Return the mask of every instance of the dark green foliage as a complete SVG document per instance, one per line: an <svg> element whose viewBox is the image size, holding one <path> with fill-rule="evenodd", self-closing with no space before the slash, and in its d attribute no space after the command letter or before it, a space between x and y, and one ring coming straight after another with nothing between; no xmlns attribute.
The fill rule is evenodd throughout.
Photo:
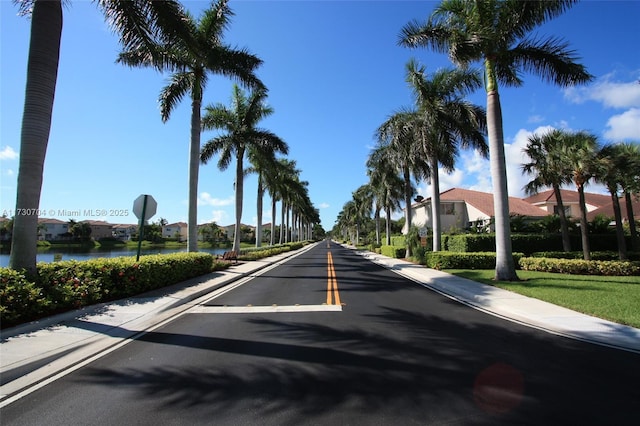
<svg viewBox="0 0 640 426"><path fill-rule="evenodd" d="M459 234L457 235L450 235L447 240L447 250L453 252L495 252L495 234Z"/></svg>
<svg viewBox="0 0 640 426"><path fill-rule="evenodd" d="M477 252L469 253L441 251L439 252L427 252L425 258L425 263L427 267L435 269L495 269L496 257L495 252ZM518 264L518 260L522 257L522 253L513 253L515 263Z"/></svg>
<svg viewBox="0 0 640 426"><path fill-rule="evenodd" d="M215 261L212 255L204 253L173 253L175 254L144 256L137 263L134 257L103 258L86 261L66 261L50 263L37 263L38 277L34 282L27 281L22 274L7 268L1 268L0 296L0 308L2 327L6 327L17 323L31 320L48 315L97 303L135 295L176 283L226 267L227 266Z"/></svg>

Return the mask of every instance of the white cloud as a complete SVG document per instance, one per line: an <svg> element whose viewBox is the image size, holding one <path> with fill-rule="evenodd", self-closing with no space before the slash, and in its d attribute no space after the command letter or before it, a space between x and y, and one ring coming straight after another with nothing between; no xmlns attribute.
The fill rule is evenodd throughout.
<svg viewBox="0 0 640 426"><path fill-rule="evenodd" d="M199 205L209 205L218 207L222 206L233 205L235 198L233 195L225 199L213 198L209 193L205 192L201 192L198 198L197 203Z"/></svg>
<svg viewBox="0 0 640 426"><path fill-rule="evenodd" d="M564 94L565 98L574 103L583 103L590 100L602 103L605 106L611 108L621 108L640 107L640 85L636 79L630 82L624 82L612 81L613 74L608 74L591 85L580 87L572 87L565 89Z"/></svg>
<svg viewBox="0 0 640 426"><path fill-rule="evenodd" d="M14 171L11 169L6 169L4 172L5 175L10 177L14 176Z"/></svg>
<svg viewBox="0 0 640 426"><path fill-rule="evenodd" d="M640 108L632 108L621 114L612 116L607 122L607 129L604 133L605 138L612 140L631 139L640 140Z"/></svg>
<svg viewBox="0 0 640 426"><path fill-rule="evenodd" d="M220 226L225 226L229 223L227 223L229 220L229 215L226 211L222 210L213 210L211 213L211 217L210 221L213 221Z"/></svg>
<svg viewBox="0 0 640 426"><path fill-rule="evenodd" d="M330 205L328 203L324 202L322 203L320 203L319 206L320 209L325 209L330 207Z"/></svg>
<svg viewBox="0 0 640 426"><path fill-rule="evenodd" d="M530 123L536 124L541 122L544 121L544 117L543 117L540 115L533 115L528 118L527 122Z"/></svg>
<svg viewBox="0 0 640 426"><path fill-rule="evenodd" d="M0 160L13 160L17 158L18 158L18 154L13 148L9 146L5 146L0 152Z"/></svg>
<svg viewBox="0 0 640 426"><path fill-rule="evenodd" d="M523 151L527 146L529 137L533 135L540 135L545 134L554 129L554 127L548 125L538 127L532 131L521 129L518 131L510 144L505 144L505 153L507 172L508 191L510 196L523 197L524 195L523 187L531 180L531 177L522 174L522 164L529 162L529 158Z"/></svg>

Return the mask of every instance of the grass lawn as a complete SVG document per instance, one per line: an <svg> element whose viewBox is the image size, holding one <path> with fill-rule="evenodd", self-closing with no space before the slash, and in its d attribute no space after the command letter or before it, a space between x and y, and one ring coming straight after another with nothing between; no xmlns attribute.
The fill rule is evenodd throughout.
<svg viewBox="0 0 640 426"><path fill-rule="evenodd" d="M518 270L517 273L521 280L520 282L497 282L493 281L495 270L459 270L445 270L445 272L542 300L580 312L619 323L640 328L640 276L620 277L561 274Z"/></svg>

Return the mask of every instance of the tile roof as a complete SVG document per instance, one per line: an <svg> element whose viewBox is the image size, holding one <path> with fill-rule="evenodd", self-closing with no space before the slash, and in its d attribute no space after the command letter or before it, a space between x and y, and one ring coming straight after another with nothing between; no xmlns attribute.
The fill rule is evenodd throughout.
<svg viewBox="0 0 640 426"><path fill-rule="evenodd" d="M458 188L452 188L440 194L440 201L460 201L465 202L481 211L488 216L495 216L493 202L493 195L489 193ZM529 203L517 197L509 197L509 209L511 214L516 214L537 217L542 217L548 215L546 211ZM425 203L428 200L425 200L421 203Z"/></svg>
<svg viewBox="0 0 640 426"><path fill-rule="evenodd" d="M587 213L587 220L590 221L594 219L598 215L603 215L614 218L613 205L611 202L609 204L598 208L592 211ZM640 220L640 200L636 199L632 197L632 209L635 220ZM628 216L626 207L626 203L624 197L620 199L620 205L623 222L626 222ZM610 196L608 200L611 200Z"/></svg>
<svg viewBox="0 0 640 426"><path fill-rule="evenodd" d="M530 204L535 204L548 202L555 203L555 196L552 189L551 189L523 199ZM608 195L585 192L585 199L587 204L598 207L604 206L610 203L610 196ZM577 191L571 190L561 189L561 195L563 203L579 203L579 196Z"/></svg>

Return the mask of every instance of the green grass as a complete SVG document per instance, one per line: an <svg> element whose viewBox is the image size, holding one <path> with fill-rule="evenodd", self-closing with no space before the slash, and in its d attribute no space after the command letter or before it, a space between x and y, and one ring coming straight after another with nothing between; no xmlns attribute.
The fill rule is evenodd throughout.
<svg viewBox="0 0 640 426"><path fill-rule="evenodd" d="M520 270L516 272L522 281L516 282L497 282L493 280L495 270L456 270L444 271L455 275L494 286L548 302L590 315L622 324L640 328L640 277L636 276L619 277L601 276L571 275Z"/></svg>

